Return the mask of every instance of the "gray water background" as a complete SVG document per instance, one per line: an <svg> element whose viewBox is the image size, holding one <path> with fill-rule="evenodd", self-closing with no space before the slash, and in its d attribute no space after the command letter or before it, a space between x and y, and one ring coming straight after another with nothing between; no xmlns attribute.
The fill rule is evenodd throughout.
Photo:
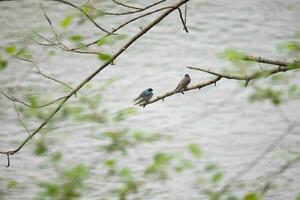
<svg viewBox="0 0 300 200"><path fill-rule="evenodd" d="M99 74L92 82L97 83L116 76L120 79L113 83L104 94L104 105L112 111L132 106L132 100L145 88L152 87L157 96L173 89L184 74L189 73L192 78L192 84L207 80L212 76L186 69L188 65L203 67L219 70L230 63L219 59L215 56L226 48L237 48L250 54L277 59L290 59L275 48L291 38L300 28L299 20L300 0L239 1L235 0L192 0L188 5L188 35L183 31L177 12L173 13L136 42L122 55L116 61L116 65L109 67ZM225 173L227 180L245 167L269 144L285 131L287 126L278 110L268 102L249 104L247 98L251 89L242 88L236 81L224 80L215 87L209 87L200 91L192 91L182 95L176 95L139 110L139 114L125 121L123 125L135 129L172 134L170 139L136 148L129 153L128 163L149 163L152 154L159 151L175 151L185 148L188 143L199 143L207 155L207 162L218 162ZM85 130L93 126L82 122L81 124L65 124L65 128L56 130L51 137L60 139L51 146L51 150L61 150L64 154L65 166L72 166L80 161L91 167L93 175L88 182L89 186L88 191L84 193L82 199L99 199L105 195L105 189L114 183L104 182L99 174L99 156L101 152L95 150L100 142L86 134ZM0 169L0 177L4 180L16 179L24 188L5 194L4 199L32 199L37 191L36 182L49 179L55 170L51 164L41 171L40 166L45 164L45 159L37 157L33 154L33 146L30 142L17 154L12 157L12 167ZM6 44L10 34L18 32L26 32L37 26L45 26L46 22L37 3L33 1L0 2L1 46ZM75 55L68 53L62 53L51 60L42 59L40 64L43 71L71 84L75 85L99 66L100 62L92 56ZM24 73L31 65L17 61L12 61L7 69L0 74L1 90L16 86L21 89L36 83L50 97L60 96L60 92L56 92L57 84L42 79L33 73ZM154 181L150 187L158 194L146 199L198 199L199 194L192 184L195 174L177 175L162 185ZM270 172L282 164L290 154L281 153L287 151L299 151L299 128L295 128L280 144L278 148L267 156L260 164L245 177L250 180ZM0 108L6 114L1 117L0 150L16 147L26 135L17 124L13 108ZM279 178L285 185L269 192L266 199L293 199L300 190L299 164L294 166ZM56 26L65 15L76 11L60 4L47 3L46 7L53 22ZM299 122L299 101L291 101L279 107L291 120ZM156 15L138 22L122 31L131 36ZM74 32L83 31L92 38L97 36L88 34L98 30L88 23ZM120 18L106 18L100 22L108 28L120 22ZM39 58L44 52L33 48ZM68 137L60 136L62 132L69 132ZM0 162L3 166L6 162L4 155ZM139 5L145 5L145 2L135 1ZM111 6L106 1L103 6ZM140 165L134 165L139 171Z"/></svg>

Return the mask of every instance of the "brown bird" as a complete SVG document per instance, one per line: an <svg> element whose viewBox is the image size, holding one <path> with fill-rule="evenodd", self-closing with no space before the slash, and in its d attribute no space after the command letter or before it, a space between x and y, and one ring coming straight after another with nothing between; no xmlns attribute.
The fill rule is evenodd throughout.
<svg viewBox="0 0 300 200"><path fill-rule="evenodd" d="M182 90L186 89L188 85L191 81L189 74L185 74L184 77L179 83L175 90L176 92L180 92L180 90L182 94L184 94L181 90Z"/></svg>

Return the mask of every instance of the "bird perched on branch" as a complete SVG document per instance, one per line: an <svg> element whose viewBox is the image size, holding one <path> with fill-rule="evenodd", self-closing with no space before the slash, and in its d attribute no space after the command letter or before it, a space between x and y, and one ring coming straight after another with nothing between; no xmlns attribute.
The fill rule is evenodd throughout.
<svg viewBox="0 0 300 200"><path fill-rule="evenodd" d="M180 92L180 90L182 94L184 94L181 90L182 90L186 89L188 85L191 81L189 74L185 74L184 77L179 83L175 90L176 92Z"/></svg>
<svg viewBox="0 0 300 200"><path fill-rule="evenodd" d="M153 94L152 91L154 90L151 88L147 88L149 89L144 90L138 97L134 99L135 105L139 105L141 106L143 104L148 103L151 98L152 98Z"/></svg>

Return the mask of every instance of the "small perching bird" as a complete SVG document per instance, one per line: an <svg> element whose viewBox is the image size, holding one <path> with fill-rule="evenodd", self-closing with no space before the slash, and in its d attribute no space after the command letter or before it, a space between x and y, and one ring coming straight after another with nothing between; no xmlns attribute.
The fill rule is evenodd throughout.
<svg viewBox="0 0 300 200"><path fill-rule="evenodd" d="M188 85L191 81L189 74L185 74L183 79L180 81L175 90L177 92L182 92L180 93L185 94L181 91L185 89L186 89Z"/></svg>
<svg viewBox="0 0 300 200"><path fill-rule="evenodd" d="M140 105L140 106L144 104L149 102L153 95L152 91L154 90L151 88L147 88L149 89L144 90L138 97L134 99L135 105Z"/></svg>

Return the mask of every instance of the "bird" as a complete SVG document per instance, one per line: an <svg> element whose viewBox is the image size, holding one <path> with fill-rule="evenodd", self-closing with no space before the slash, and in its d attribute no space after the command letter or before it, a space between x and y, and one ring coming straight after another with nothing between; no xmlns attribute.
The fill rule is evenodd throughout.
<svg viewBox="0 0 300 200"><path fill-rule="evenodd" d="M153 94L153 91L152 93L153 89L151 88L147 88L149 89L144 90L138 97L134 99L135 105L140 105L140 106L144 104L150 102L148 101L152 98Z"/></svg>
<svg viewBox="0 0 300 200"><path fill-rule="evenodd" d="M180 92L180 90L182 94L184 94L181 90L182 90L186 89L188 85L191 81L189 74L185 74L183 79L180 81L175 90L176 92Z"/></svg>

